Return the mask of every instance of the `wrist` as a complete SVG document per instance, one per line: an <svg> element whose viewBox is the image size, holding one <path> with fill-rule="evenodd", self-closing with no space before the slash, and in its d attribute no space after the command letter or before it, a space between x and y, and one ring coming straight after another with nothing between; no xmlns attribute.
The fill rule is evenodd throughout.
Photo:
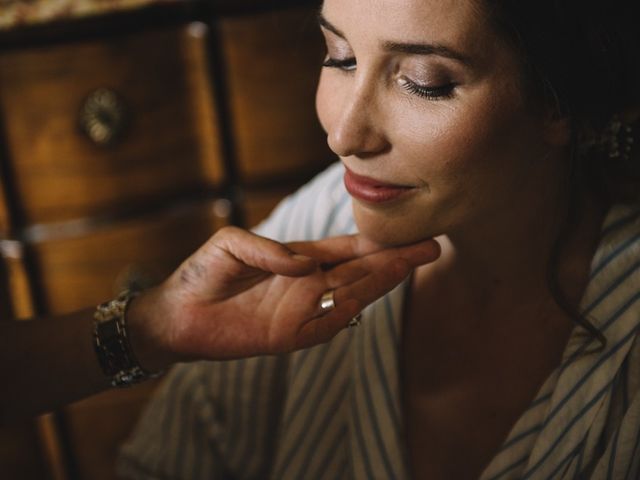
<svg viewBox="0 0 640 480"><path fill-rule="evenodd" d="M130 333L126 318L129 304L138 293L127 290L119 294L117 298L99 305L94 314L93 342L98 361L104 373L110 380L112 386L125 387L139 383L147 379L159 376L163 372L152 372L145 369L141 366L133 351L130 340Z"/></svg>
<svg viewBox="0 0 640 480"><path fill-rule="evenodd" d="M158 308L161 296L160 287L156 287L144 291L130 301L127 312L127 322L130 345L141 367L147 371L154 372L163 371L178 360L172 353L166 340L167 336L161 326L162 317L167 315L166 309Z"/></svg>

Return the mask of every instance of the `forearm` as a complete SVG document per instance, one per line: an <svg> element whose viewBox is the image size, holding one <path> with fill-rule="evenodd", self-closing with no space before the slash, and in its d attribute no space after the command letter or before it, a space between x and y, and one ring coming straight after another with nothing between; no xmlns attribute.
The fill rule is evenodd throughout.
<svg viewBox="0 0 640 480"><path fill-rule="evenodd" d="M0 363L0 379L3 389L0 422L8 423L60 407L66 404L103 390L109 387L109 383L99 366L93 346L93 309L88 309L53 319L43 319L6 323L1 326L2 361Z"/></svg>
<svg viewBox="0 0 640 480"><path fill-rule="evenodd" d="M291 244L291 248L238 229L226 228L213 237L162 284L130 300L125 316L128 345L119 342L122 326L99 329L106 337L105 350L116 344L116 351L105 354L121 355L125 360L108 366L109 374L126 365L122 372L130 373L136 363L148 372L160 371L177 362L202 359L221 360L267 354L279 354L329 341L364 307L392 289L407 276L411 268L434 260L439 254L438 244L430 240L412 246L384 249L358 241L357 237L339 237L323 241ZM0 423L6 423L57 408L108 388L110 383L101 368L94 348L93 329L95 308L55 318L0 324L0 380L3 390L0 406ZM318 316L318 301L328 290L332 291L337 307ZM103 321L114 321L113 312L107 307ZM121 315L125 305L114 303L115 316ZM328 269L317 268L320 263L333 266ZM133 353L124 351L130 347Z"/></svg>

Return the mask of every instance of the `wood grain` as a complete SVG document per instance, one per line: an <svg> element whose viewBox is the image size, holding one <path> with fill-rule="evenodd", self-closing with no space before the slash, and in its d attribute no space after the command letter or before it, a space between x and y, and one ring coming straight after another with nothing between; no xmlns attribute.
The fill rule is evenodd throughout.
<svg viewBox="0 0 640 480"><path fill-rule="evenodd" d="M219 184L223 174L216 143L218 129L210 110L211 97L206 82L194 79L203 71L201 49L204 38L194 38L186 26L112 38L108 40L65 44L0 53L0 103L6 123L6 145L12 164L17 202L22 208L25 224L45 222L128 211L133 203L140 208L164 199L193 193ZM98 148L79 130L78 116L82 103L89 93L100 87L112 89L122 97L130 114L129 128L121 142L110 148Z"/></svg>
<svg viewBox="0 0 640 480"><path fill-rule="evenodd" d="M8 470L13 473L8 478L46 478L52 480L66 480L68 476L67 465L62 451L60 437L53 414L47 414L20 425L0 429L0 444L4 443L6 438L18 437L18 445L12 445L13 449L0 448L0 465L3 471ZM24 257L24 247L18 241L0 240L0 259L5 270L0 286L6 289L11 316L2 319L6 321L18 321L32 318L35 314L33 293ZM27 450L31 455L25 457ZM22 446L19 442L26 442ZM17 446L20 450L14 451Z"/></svg>
<svg viewBox="0 0 640 480"><path fill-rule="evenodd" d="M325 136L316 117L314 106L315 90L322 57L322 46L314 9L304 8L269 13L255 16L223 19L221 23L221 40L223 48L236 151L237 167L242 181L247 184L268 184L306 175L320 169L334 158L326 146Z"/></svg>
<svg viewBox="0 0 640 480"><path fill-rule="evenodd" d="M0 255L0 322L9 321L13 318L13 311L12 298L9 285L9 277L8 268L4 259Z"/></svg>
<svg viewBox="0 0 640 480"><path fill-rule="evenodd" d="M215 217L215 207L213 203L208 202L180 207L165 213L135 219L118 224L99 227L80 236L41 242L31 246L40 278L46 311L51 314L61 314L101 302L114 296L134 281L144 285L161 281L215 231L226 220Z"/></svg>
<svg viewBox="0 0 640 480"><path fill-rule="evenodd" d="M229 207L244 210L245 227L257 224L287 194L333 160L314 112L314 94L323 51L313 8L293 8L268 12L279 2L222 2L235 15L215 19L222 61L212 73L208 65L210 29L202 23L154 26L148 22L137 32L133 20L118 34L68 35L68 40L26 42L0 51L0 114L3 123L4 161L9 177L0 181L0 237L6 247L23 243L31 257L28 270L18 251L9 249L1 259L4 275L0 287L10 290L13 316L23 318L31 316L35 302L46 314L59 314L104 301L132 282L140 284L158 282L229 219ZM115 455L121 442L128 436L155 383L132 389L111 391L67 407L63 414L80 480L113 480ZM32 425L15 431L0 431L0 478L65 480L66 473L53 416L38 422L39 438ZM126 103L132 118L121 142L107 148L96 147L80 130L77 117L82 103L88 94L101 86L115 90ZM223 131L230 133L231 154L238 177L224 171L221 148ZM224 188L235 202L201 200L220 194ZM1 197L11 193L14 218L10 218ZM223 85L228 96L215 96L213 88ZM229 112L229 118L218 119L220 112ZM1 191L6 182L11 182L9 192ZM37 295L30 291L30 284L36 285Z"/></svg>
<svg viewBox="0 0 640 480"><path fill-rule="evenodd" d="M227 222L215 214L219 211L212 202L186 205L171 211L100 228L77 237L61 238L31 245L43 288L47 311L53 314L63 313L99 303L113 297L131 281L157 283L167 275L215 231L220 226ZM139 412L153 389L152 384L140 388L110 391L68 407L64 415L71 442L72 453L82 479L100 480L115 479L113 468L118 447L130 433Z"/></svg>
<svg viewBox="0 0 640 480"><path fill-rule="evenodd" d="M10 218L7 207L6 198L6 192L4 191L4 187L2 183L3 178L0 178L0 238L8 235L10 231Z"/></svg>

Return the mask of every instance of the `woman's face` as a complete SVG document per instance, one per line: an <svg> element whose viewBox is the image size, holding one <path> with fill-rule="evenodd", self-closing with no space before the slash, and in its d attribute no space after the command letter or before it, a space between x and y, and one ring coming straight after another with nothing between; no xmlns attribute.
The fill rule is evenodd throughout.
<svg viewBox="0 0 640 480"><path fill-rule="evenodd" d="M317 93L317 108L320 120L328 135L328 144L346 166L345 184L353 198L354 214L361 233L383 244L406 243L433 236L471 229L497 221L503 212L531 199L531 195L547 186L541 173L549 148L543 137L543 119L524 101L519 66L515 52L493 32L475 2L450 0L325 0L320 21L327 45L327 54Z"/></svg>

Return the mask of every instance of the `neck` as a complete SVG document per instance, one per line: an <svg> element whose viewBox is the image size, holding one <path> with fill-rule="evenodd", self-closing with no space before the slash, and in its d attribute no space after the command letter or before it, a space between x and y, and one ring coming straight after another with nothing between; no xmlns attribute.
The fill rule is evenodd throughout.
<svg viewBox="0 0 640 480"><path fill-rule="evenodd" d="M580 216L574 218L575 212L569 213L570 198L561 181L553 188L525 188L515 200L459 231L454 231L438 238L442 248L442 257L427 274L435 274L451 288L472 302L485 305L494 302L526 302L535 299L553 300L548 281L550 269L556 271L560 289L570 302L577 307L588 277L590 262L596 246L604 211L593 198L584 192L573 192ZM558 246L562 248L557 265L550 264L553 252Z"/></svg>

